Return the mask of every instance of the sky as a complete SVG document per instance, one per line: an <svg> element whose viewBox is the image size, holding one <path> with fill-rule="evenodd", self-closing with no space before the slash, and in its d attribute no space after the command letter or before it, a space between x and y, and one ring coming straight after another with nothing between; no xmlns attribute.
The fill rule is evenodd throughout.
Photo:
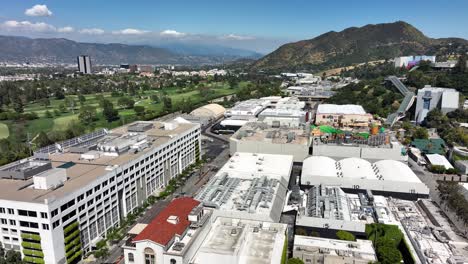
<svg viewBox="0 0 468 264"><path fill-rule="evenodd" d="M391 22L402 20L411 24L430 37L460 37L468 39L468 0L391 0L337 0L333 1L299 0L280 1L276 0L184 0L73 0L44 0L40 1L24 0L0 0L0 34L34 37L62 37L83 42L142 44L155 46L173 43L180 43L194 45L217 45L252 50L263 53L267 53L288 42L312 38L329 31L340 31L348 27Z"/></svg>

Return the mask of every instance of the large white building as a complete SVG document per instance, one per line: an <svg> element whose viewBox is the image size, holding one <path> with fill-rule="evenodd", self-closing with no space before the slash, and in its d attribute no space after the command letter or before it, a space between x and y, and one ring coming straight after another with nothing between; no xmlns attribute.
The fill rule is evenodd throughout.
<svg viewBox="0 0 468 264"><path fill-rule="evenodd" d="M367 127L373 119L372 114L367 113L362 106L358 105L346 105L324 104L320 104L316 112L315 123L318 125L327 125L337 127Z"/></svg>
<svg viewBox="0 0 468 264"><path fill-rule="evenodd" d="M410 199L414 199L422 197L427 197L429 193L428 187L423 183L419 179L407 165L401 162L392 160L383 160L372 163L363 159L357 158L347 158L337 161L331 158L323 156L313 156L304 160L301 177L301 185L306 186L319 185L323 184L337 186L349 191L364 191L369 190L378 195L387 195L395 197L402 197Z"/></svg>
<svg viewBox="0 0 468 264"><path fill-rule="evenodd" d="M26 262L39 263L70 263L81 259L97 242L103 238L109 229L119 224L122 218L142 204L148 196L159 191L174 177L199 158L200 152L200 125L172 121L167 123L153 122L137 122L110 131L102 130L40 149L30 158L6 165L0 168L0 225L2 229L1 244L7 249L14 249L20 251Z"/></svg>
<svg viewBox="0 0 468 264"><path fill-rule="evenodd" d="M203 203L204 206L215 208L214 214L215 218L219 216L269 222L279 222L282 210L285 202L288 185L293 163L293 157L289 155L279 155L248 153L235 153L230 159L205 186L196 196L195 198Z"/></svg>
<svg viewBox="0 0 468 264"><path fill-rule="evenodd" d="M426 117L428 112L436 108L439 108L443 114L453 111L459 108L459 92L454 89L448 88L443 88L427 86L423 88L418 90L416 102L415 117L415 121L420 124Z"/></svg>
<svg viewBox="0 0 468 264"><path fill-rule="evenodd" d="M124 246L124 259L126 264L160 263L165 264L213 264L221 262L228 263L236 263L280 264L286 237L286 224L220 217L216 217L212 215L213 210L202 206L199 201L189 197L176 198L166 207L147 225L131 233Z"/></svg>
<svg viewBox="0 0 468 264"><path fill-rule="evenodd" d="M78 69L79 72L83 74L91 74L92 72L91 62L90 57L85 55L82 55L77 57Z"/></svg>
<svg viewBox="0 0 468 264"><path fill-rule="evenodd" d="M432 63L435 63L436 61L436 56L430 56L422 55L420 56L406 56L398 57L394 58L394 64L395 68L413 66L417 65L420 61L428 61Z"/></svg>
<svg viewBox="0 0 468 264"><path fill-rule="evenodd" d="M266 153L264 154L281 154L292 155L294 159L294 162L301 162L309 155L310 137L309 131L303 127L292 128L290 127L272 127L265 123L261 122L250 122L241 127L229 140L230 144L230 154L233 155L237 152Z"/></svg>
<svg viewBox="0 0 468 264"><path fill-rule="evenodd" d="M319 264L323 263L344 264L352 263L355 264L365 264L377 262L377 258L371 241L367 240L347 241L332 239L296 235L294 238L293 257L301 259L304 263Z"/></svg>

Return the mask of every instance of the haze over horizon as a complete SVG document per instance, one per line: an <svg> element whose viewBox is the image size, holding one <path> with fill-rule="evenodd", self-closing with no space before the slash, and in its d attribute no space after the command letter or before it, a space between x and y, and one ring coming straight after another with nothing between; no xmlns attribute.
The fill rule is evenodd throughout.
<svg viewBox="0 0 468 264"><path fill-rule="evenodd" d="M5 35L52 38L60 37L82 42L139 44L157 46L178 43L193 45L216 45L251 50L263 53L267 53L288 42L312 38L329 31L340 31L349 27L391 22L401 20L409 23L421 30L426 35L433 38L448 37L468 38L466 9L468 11L468 1L458 0L450 1L450 5L441 1L417 1L408 2L400 0L388 2L363 0L358 3L343 1L320 3L300 0L287 3L280 1L259 1L251 2L243 0L229 2L208 0L203 2L163 1L140 0L131 2L118 0L108 3L88 0L76 1L45 0L41 2L26 0L20 2L12 1L4 2L0 11L0 34Z"/></svg>

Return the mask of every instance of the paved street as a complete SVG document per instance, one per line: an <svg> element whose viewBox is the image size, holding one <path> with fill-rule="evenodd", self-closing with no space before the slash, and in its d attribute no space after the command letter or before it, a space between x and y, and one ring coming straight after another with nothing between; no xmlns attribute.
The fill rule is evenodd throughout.
<svg viewBox="0 0 468 264"><path fill-rule="evenodd" d="M212 140L204 140L202 147L202 151L208 159L208 162L199 170L194 172L187 180L185 184L177 189L175 193L164 200L157 202L149 208L147 210L135 223L145 223L147 224L168 205L173 198L180 195L191 196L193 197L226 162L229 158L229 150L228 141L221 136L215 135L215 137L210 133L203 134ZM101 263L123 263L122 254L123 256L123 251L121 247L125 242L126 238L110 249L110 254L106 261ZM132 225L127 231L131 229L135 225ZM94 262L86 262L90 264Z"/></svg>

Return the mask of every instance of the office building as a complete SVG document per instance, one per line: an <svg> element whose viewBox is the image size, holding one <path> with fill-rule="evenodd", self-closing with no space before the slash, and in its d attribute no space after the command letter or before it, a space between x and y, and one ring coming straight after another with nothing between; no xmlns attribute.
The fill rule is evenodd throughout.
<svg viewBox="0 0 468 264"><path fill-rule="evenodd" d="M428 112L436 108L440 109L444 115L459 108L459 92L454 89L448 88L443 88L427 86L423 88L418 90L416 102L415 116L415 120L418 124L424 121L426 117Z"/></svg>
<svg viewBox="0 0 468 264"><path fill-rule="evenodd" d="M399 68L404 67L410 68L415 66L419 64L422 61L428 61L432 63L436 63L436 56L430 56L422 55L420 56L406 56L398 57L394 58L394 64L395 68Z"/></svg>
<svg viewBox="0 0 468 264"><path fill-rule="evenodd" d="M351 263L356 264L365 264L377 262L377 258L372 243L372 241L368 240L347 241L315 237L311 237L296 235L294 238L293 257L301 259L304 263L319 264L325 263L342 264L347 264Z"/></svg>
<svg viewBox="0 0 468 264"><path fill-rule="evenodd" d="M428 196L429 192L428 188L415 174L407 165L401 162L393 160L383 160L372 163L363 159L357 158L348 158L337 161L331 158L323 156L313 156L304 160L301 178L301 183L302 187L322 184L338 186L346 191L353 192L360 192L370 190L377 195L381 195L411 199L424 198Z"/></svg>
<svg viewBox="0 0 468 264"><path fill-rule="evenodd" d="M78 67L78 71L83 74L91 74L92 72L91 62L90 57L85 55L82 55L77 57Z"/></svg>
<svg viewBox="0 0 468 264"><path fill-rule="evenodd" d="M173 121L163 123L152 121L145 122L141 121L108 131L105 129L39 149L32 157L0 167L0 224L3 234L0 241L5 248L19 250L27 262L42 263L68 263L79 260L101 240L109 229L118 225L123 217L143 204L148 196L160 192L168 182L200 157L200 125Z"/></svg>
<svg viewBox="0 0 468 264"><path fill-rule="evenodd" d="M205 207L210 207L215 209L213 215L218 218L218 216L268 222L279 222L283 206L285 202L288 185L293 163L293 157L289 155L279 155L248 153L235 153L230 159L216 174L195 197L195 199L201 201Z"/></svg>

